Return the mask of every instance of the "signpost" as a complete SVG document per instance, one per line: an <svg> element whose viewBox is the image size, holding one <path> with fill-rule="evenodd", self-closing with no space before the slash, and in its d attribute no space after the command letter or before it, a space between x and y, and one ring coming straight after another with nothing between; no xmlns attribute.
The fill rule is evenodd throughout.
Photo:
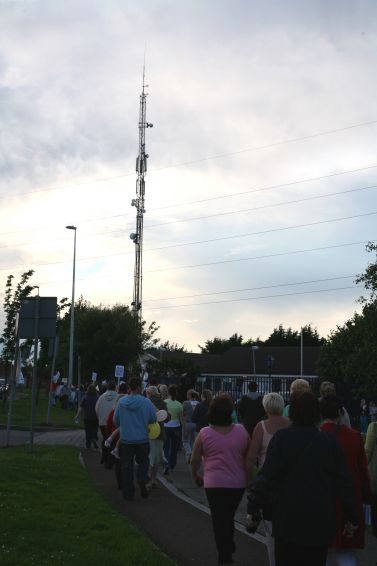
<svg viewBox="0 0 377 566"><path fill-rule="evenodd" d="M51 344L53 352L52 353L52 360L50 380L49 390L48 403L47 420L47 424L50 424L51 406L52 402L53 388L53 384L57 383L58 379L56 379L55 370L56 359L58 351L59 343L59 338L57 335L53 340ZM60 377L60 372L57 372L59 375Z"/></svg>
<svg viewBox="0 0 377 566"><path fill-rule="evenodd" d="M32 383L32 400L31 415L30 438L30 451L33 451L35 420L37 389L37 373L38 351L39 339L44 338L55 338L56 334L57 310L57 297L42 297L38 296L24 299L21 303L18 325L18 338L34 338L34 357Z"/></svg>
<svg viewBox="0 0 377 566"><path fill-rule="evenodd" d="M119 379L118 380L118 389L119 387L120 380L123 380L124 376L125 366L123 365L116 365L115 368L115 378Z"/></svg>

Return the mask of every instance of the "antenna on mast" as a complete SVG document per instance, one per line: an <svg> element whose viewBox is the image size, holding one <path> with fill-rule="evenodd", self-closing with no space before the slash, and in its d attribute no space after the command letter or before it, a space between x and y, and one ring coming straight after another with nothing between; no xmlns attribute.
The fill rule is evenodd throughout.
<svg viewBox="0 0 377 566"><path fill-rule="evenodd" d="M131 201L131 205L136 207L136 231L130 234L130 239L134 242L135 248L134 285L132 307L132 311L137 319L140 326L142 322L142 281L143 277L142 268L143 236L143 222L145 210L145 177L147 170L147 159L149 156L145 151L145 134L146 128L153 127L153 124L146 122L146 106L145 79L145 55L144 53L143 78L142 92L140 96L139 123L139 143L138 156L136 160L136 170L137 174L136 187L136 198Z"/></svg>
<svg viewBox="0 0 377 566"><path fill-rule="evenodd" d="M145 72L146 56L146 43L145 45L144 54L143 71L143 81L142 90L144 94L145 84Z"/></svg>

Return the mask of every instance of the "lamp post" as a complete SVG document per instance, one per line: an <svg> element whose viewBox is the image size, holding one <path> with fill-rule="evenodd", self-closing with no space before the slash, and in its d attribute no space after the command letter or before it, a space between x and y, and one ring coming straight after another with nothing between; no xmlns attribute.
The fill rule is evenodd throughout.
<svg viewBox="0 0 377 566"><path fill-rule="evenodd" d="M39 311L40 305L40 297L39 293L40 291L39 286L35 285L33 288L37 289L37 295L35 298L34 327L34 342L33 363L32 386L31 418L30 435L30 451L33 452L35 422L36 413L37 393L38 384L37 383L37 372L38 354L39 332L39 321L40 315Z"/></svg>
<svg viewBox="0 0 377 566"><path fill-rule="evenodd" d="M68 387L70 387L72 383L73 373L73 360L74 338L74 311L75 289L75 276L76 254L76 233L77 227L70 225L65 227L67 228L65 229L74 230L74 241L73 264L72 291L71 307L70 316L70 332L69 355L69 360L68 383Z"/></svg>

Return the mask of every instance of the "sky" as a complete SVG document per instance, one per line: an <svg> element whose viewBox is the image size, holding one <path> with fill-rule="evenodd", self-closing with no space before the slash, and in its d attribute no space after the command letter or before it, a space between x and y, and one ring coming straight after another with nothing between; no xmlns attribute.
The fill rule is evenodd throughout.
<svg viewBox="0 0 377 566"><path fill-rule="evenodd" d="M236 332L246 338L266 338L279 323L297 329L310 323L325 337L360 309L356 300L364 290L353 281L373 258L364 250L366 242L377 239L377 113L376 109L377 5L374 0L290 1L214 0L182 2L178 0L107 0L25 1L0 0L0 302L8 275L35 269L31 283L39 286L41 296L71 297L74 232L64 229L68 225L77 225L76 297L81 296L95 305L131 304L133 288L134 246L128 235L135 230L135 162L138 150L138 119L144 57L146 66L147 120L155 125L146 132L147 163L143 269L143 316L147 323L154 321L160 326L158 337L198 351L198 345L216 336L226 338Z"/></svg>

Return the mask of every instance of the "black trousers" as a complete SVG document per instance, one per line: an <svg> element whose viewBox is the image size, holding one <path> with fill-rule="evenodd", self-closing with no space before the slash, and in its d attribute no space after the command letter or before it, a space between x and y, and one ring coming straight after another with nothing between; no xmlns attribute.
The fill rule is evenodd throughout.
<svg viewBox="0 0 377 566"><path fill-rule="evenodd" d="M84 419L85 432L86 436L86 448L90 449L92 442L95 447L97 444L98 435L97 437L98 426L98 420L90 419L92 420Z"/></svg>
<svg viewBox="0 0 377 566"><path fill-rule="evenodd" d="M108 467L109 461L109 450L105 445L104 443L108 436L107 431L107 427L106 425L102 425L98 428L100 428L102 436L102 440L101 447L102 451L101 456L101 464L105 464L106 467Z"/></svg>
<svg viewBox="0 0 377 566"><path fill-rule="evenodd" d="M210 508L215 540L218 553L218 564L228 564L232 562L232 555L235 551L234 536L234 516L242 498L244 491L242 488L205 488L206 494Z"/></svg>
<svg viewBox="0 0 377 566"><path fill-rule="evenodd" d="M279 539L275 539L275 560L276 566L326 566L327 553L328 547L326 546L307 546L286 542Z"/></svg>

